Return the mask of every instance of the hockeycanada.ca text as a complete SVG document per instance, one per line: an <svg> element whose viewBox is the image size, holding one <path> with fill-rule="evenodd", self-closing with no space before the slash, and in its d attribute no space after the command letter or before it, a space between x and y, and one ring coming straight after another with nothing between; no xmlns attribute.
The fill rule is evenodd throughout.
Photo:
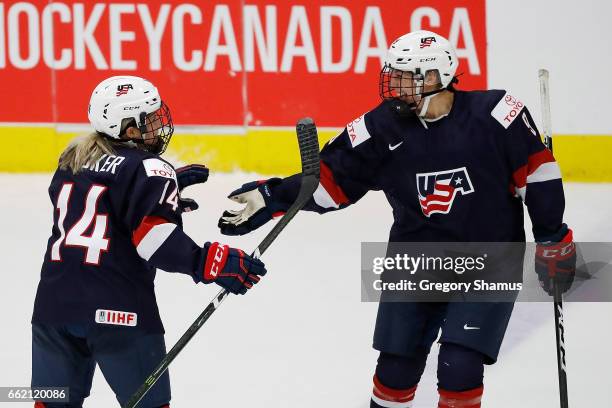
<svg viewBox="0 0 612 408"><path fill-rule="evenodd" d="M35 68L42 62L49 68L59 70L71 69L84 70L93 66L96 70L159 71L165 68L174 68L184 72L217 70L222 59L224 70L228 62L230 72L255 72L258 66L264 72L292 72L295 60L303 61L309 73L339 73L346 72L365 73L368 61L373 58L382 64L387 51L388 39L381 7L369 6L364 8L323 5L319 7L298 5L251 4L238 7L233 3L221 4L207 3L195 4L175 2L158 6L144 3L92 3L66 1L48 3L43 6L32 2L0 2L0 68L12 67L23 70ZM458 56L467 62L466 67L471 75L481 75L481 63L472 29L472 18L468 7L455 7L444 31L456 46ZM416 30L428 21L441 21L441 11L430 7L416 7L408 10L411 29Z"/></svg>
<svg viewBox="0 0 612 408"><path fill-rule="evenodd" d="M485 268L485 261L487 254L476 257L456 257L426 256L422 254L419 256L411 256L407 254L398 254L393 257L378 257L374 258L372 264L374 274L380 274L386 270L396 270L410 272L411 276L420 270L433 271L453 271L458 274L462 274L467 271L475 270L480 271Z"/></svg>

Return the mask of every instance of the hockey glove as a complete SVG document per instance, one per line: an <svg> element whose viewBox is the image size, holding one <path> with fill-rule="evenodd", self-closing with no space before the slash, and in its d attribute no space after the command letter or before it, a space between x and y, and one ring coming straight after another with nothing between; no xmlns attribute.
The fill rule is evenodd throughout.
<svg viewBox="0 0 612 408"><path fill-rule="evenodd" d="M206 182L209 176L209 170L206 166L197 164L192 164L176 169L177 180L179 188L181 191L185 188L191 185L196 184L202 183Z"/></svg>
<svg viewBox="0 0 612 408"><path fill-rule="evenodd" d="M550 296L554 295L553 288L553 281L555 281L562 294L568 291L572 285L574 279L576 267L576 248L574 243L572 230L568 228L566 224L563 224L559 232L549 240L542 242L538 242L536 246L535 269L542 287Z"/></svg>
<svg viewBox="0 0 612 408"><path fill-rule="evenodd" d="M193 164L176 169L177 180L180 191L189 186L194 184L203 183L207 181L209 174L209 169L203 165ZM199 206L195 200L188 198L179 198L179 204L182 212L189 212L197 210Z"/></svg>
<svg viewBox="0 0 612 408"><path fill-rule="evenodd" d="M216 242L211 243L207 242L204 247L207 251L206 257L202 274L198 279L205 283L209 283L214 282L225 289L234 294L244 294L255 284L259 282L261 276L266 275L266 270L263 262L248 255L240 249L231 248L226 245L222 245Z"/></svg>
<svg viewBox="0 0 612 408"><path fill-rule="evenodd" d="M183 212L189 212L197 210L199 206L195 200L188 198L180 198L179 201L179 205L182 213Z"/></svg>
<svg viewBox="0 0 612 408"><path fill-rule="evenodd" d="M240 210L228 210L224 212L219 220L218 225L223 235L244 235L258 228L266 223L273 218L284 214L284 210L281 205L273 200L271 189L272 187L281 183L281 178L272 178L272 179L246 183L240 188L229 194L228 198L240 204L247 204Z"/></svg>

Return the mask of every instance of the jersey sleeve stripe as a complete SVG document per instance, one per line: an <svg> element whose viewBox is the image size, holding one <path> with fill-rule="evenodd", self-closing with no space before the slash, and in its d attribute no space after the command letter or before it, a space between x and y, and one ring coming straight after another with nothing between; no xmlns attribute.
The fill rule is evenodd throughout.
<svg viewBox="0 0 612 408"><path fill-rule="evenodd" d="M145 216L136 230L132 233L132 240L135 246L138 246L141 241L154 226L169 222L165 218L157 216Z"/></svg>
<svg viewBox="0 0 612 408"><path fill-rule="evenodd" d="M323 208L339 208L339 204L334 201L330 195L320 183L313 195L314 200L317 205Z"/></svg>
<svg viewBox="0 0 612 408"><path fill-rule="evenodd" d="M539 166L545 163L555 162L554 156L552 155L551 151L545 148L538 152L534 153L529 156L528 161L529 175L536 171Z"/></svg>
<svg viewBox="0 0 612 408"><path fill-rule="evenodd" d="M559 166L556 162L549 162L542 164L531 174L527 177L527 183L542 182L561 178L561 174Z"/></svg>
<svg viewBox="0 0 612 408"><path fill-rule="evenodd" d="M526 195L526 187L524 186L522 187L515 187L515 192L517 196L520 196L523 201L525 201Z"/></svg>
<svg viewBox="0 0 612 408"><path fill-rule="evenodd" d="M550 180L558 178L561 178L560 171L550 150L546 149L543 149L538 152L531 154L528 158L528 162L516 170L513 174L513 181L515 186L519 189L525 187L528 182L534 182Z"/></svg>
<svg viewBox="0 0 612 408"><path fill-rule="evenodd" d="M155 226L150 230L137 247L137 252L142 258L148 261L167 239L176 227L176 224L167 223Z"/></svg>
<svg viewBox="0 0 612 408"><path fill-rule="evenodd" d="M167 239L176 227L176 224L167 222L164 218L151 216L152 217L145 217L139 227L133 232L132 240L136 248L139 255L144 259L148 261Z"/></svg>
<svg viewBox="0 0 612 408"><path fill-rule="evenodd" d="M324 208L339 208L339 205L351 203L342 189L336 182L330 168L321 160L320 169L320 183L317 189L313 195L313 198L316 204Z"/></svg>

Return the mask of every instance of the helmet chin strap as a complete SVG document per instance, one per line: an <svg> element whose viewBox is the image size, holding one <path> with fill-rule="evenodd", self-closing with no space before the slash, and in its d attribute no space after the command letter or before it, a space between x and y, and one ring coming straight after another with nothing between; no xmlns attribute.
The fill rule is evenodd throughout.
<svg viewBox="0 0 612 408"><path fill-rule="evenodd" d="M423 103L421 108L418 112L417 115L421 118L425 118L426 115L429 107L430 103L434 96L446 90L446 88L440 88L440 89L422 94L422 99ZM434 118L435 119L433 120L438 119L440 118ZM447 115L442 115L445 116Z"/></svg>
<svg viewBox="0 0 612 408"><path fill-rule="evenodd" d="M419 117L423 118L426 116L427 112L430 102L433 97L433 95L429 95L422 98L422 106L418 112L419 113L417 113Z"/></svg>
<svg viewBox="0 0 612 408"><path fill-rule="evenodd" d="M419 110L418 103L409 103L404 100L400 98L393 98L391 106L394 112L399 115L404 117L415 116L419 118L423 122L424 118L427 113L430 103L433 97L437 94L447 89L448 88L442 88L434 91L426 92L421 94L422 107ZM419 90L417 87L417 93Z"/></svg>

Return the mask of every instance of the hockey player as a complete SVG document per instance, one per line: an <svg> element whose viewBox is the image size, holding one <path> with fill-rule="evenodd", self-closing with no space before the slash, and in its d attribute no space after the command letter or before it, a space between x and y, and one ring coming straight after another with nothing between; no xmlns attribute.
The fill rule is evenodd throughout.
<svg viewBox="0 0 612 408"><path fill-rule="evenodd" d="M393 210L394 220L390 233L390 242L524 242L523 203L527 206L538 246L536 270L546 290L551 291L551 277L566 291L572 283L575 266L575 254L571 230L563 223L564 197L560 171L551 153L544 145L528 110L518 98L503 90L462 92L453 88L458 62L454 48L446 39L433 32L419 31L400 36L390 47L379 81L382 104L348 124L341 134L327 143L321 153L321 182L306 209L321 213L344 208L356 202L370 190L383 190ZM371 407L410 407L431 346L441 329L438 369L439 407L478 408L482 397L484 365L495 363L513 307L513 302L499 303L392 303L380 302L373 345L380 353L375 373ZM229 195L232 200L246 205L242 209L225 211L219 222L220 230L227 235L245 234L266 223L277 213L286 210L299 191L298 175L282 179L276 178L246 184Z"/></svg>
<svg viewBox="0 0 612 408"><path fill-rule="evenodd" d="M98 365L120 404L124 404L165 356L164 331L155 298L154 283L156 268L188 275L197 283L215 283L235 294L245 294L266 272L263 263L239 250L215 242L199 247L182 230L182 212L197 208L195 201L180 197L183 188L208 180L208 168L194 164L178 169L159 157L167 147L174 130L169 110L153 83L135 76L116 76L102 81L94 90L89 103L88 116L95 132L85 138L76 140L63 151L48 191L54 208L54 222L43 264L32 317L32 387L69 387L69 404L37 403L35 407L80 407L90 391L95 365ZM168 407L171 396L167 371L138 405L143 408Z"/></svg>

